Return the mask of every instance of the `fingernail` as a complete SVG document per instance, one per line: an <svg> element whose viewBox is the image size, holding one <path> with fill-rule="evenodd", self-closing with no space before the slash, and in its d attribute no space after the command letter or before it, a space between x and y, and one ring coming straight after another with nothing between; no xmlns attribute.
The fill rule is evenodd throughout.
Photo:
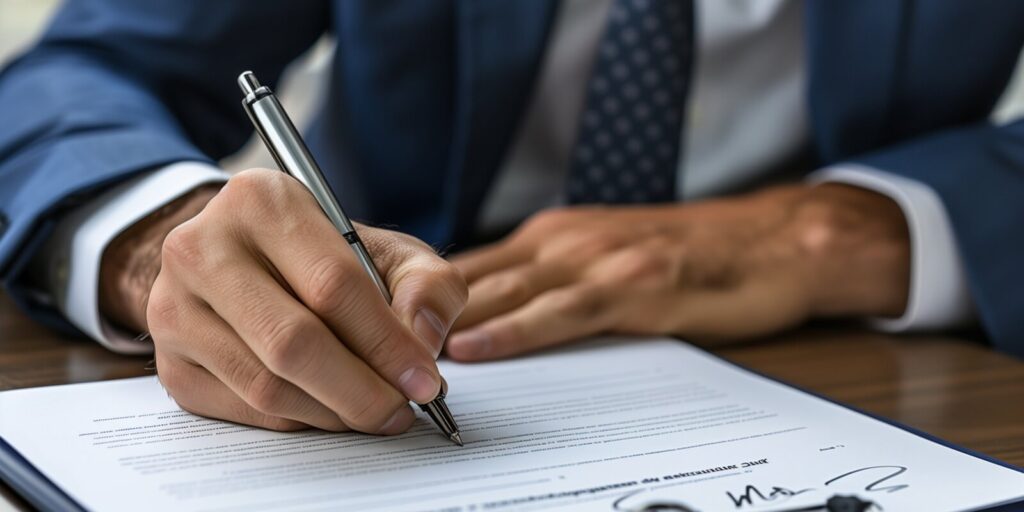
<svg viewBox="0 0 1024 512"><path fill-rule="evenodd" d="M392 435L404 432L412 421L415 415L408 405L402 405L380 428L377 433L384 435Z"/></svg>
<svg viewBox="0 0 1024 512"><path fill-rule="evenodd" d="M485 332L481 331L470 331L458 333L454 335L449 342L449 352L458 358L471 359L475 359L483 357L490 353L492 343L491 336Z"/></svg>
<svg viewBox="0 0 1024 512"><path fill-rule="evenodd" d="M423 368L419 367L415 367L404 372L399 379L399 385L406 397L420 404L428 403L437 396L440 388L440 383L435 379L433 375Z"/></svg>
<svg viewBox="0 0 1024 512"><path fill-rule="evenodd" d="M447 330L444 324L436 314L426 308L421 308L416 314L413 321L413 329L416 333L426 344L431 349L433 357L436 359L440 353L443 345Z"/></svg>

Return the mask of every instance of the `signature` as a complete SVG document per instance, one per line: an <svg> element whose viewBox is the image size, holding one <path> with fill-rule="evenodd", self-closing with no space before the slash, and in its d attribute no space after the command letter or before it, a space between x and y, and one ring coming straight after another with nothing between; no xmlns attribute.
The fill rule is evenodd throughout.
<svg viewBox="0 0 1024 512"><path fill-rule="evenodd" d="M755 505L755 498L760 502L784 501L794 496L815 490L811 488L796 490L792 490L782 487L774 486L766 493L753 485L747 485L743 493L735 495L731 492L727 492L728 497L732 500L733 504L736 508L741 508L745 505Z"/></svg>
<svg viewBox="0 0 1024 512"><path fill-rule="evenodd" d="M829 488L834 489L840 486L842 491L872 493L882 492L887 494L908 488L909 484L890 481L908 471L908 467L895 465L877 465L858 468L824 480L820 488L823 491ZM802 494L820 489L815 487L799 488L792 488L781 486L759 486L747 484L741 492L726 492L727 496L736 510L773 503L780 503ZM619 512L655 510L697 512L683 503L671 500L646 503L640 506L631 506L630 502L648 493L650 489L637 489L618 496L612 504L612 509ZM881 506L875 505L880 510Z"/></svg>
<svg viewBox="0 0 1024 512"><path fill-rule="evenodd" d="M864 487L864 490L869 492L884 491L891 493L907 488L909 484L894 484L883 487L877 487L881 484L907 471L907 468L903 466L885 465L873 466L857 469L843 474L826 481L825 484L827 486L835 482L859 473L867 472L877 470L889 470L883 477L871 482Z"/></svg>
<svg viewBox="0 0 1024 512"><path fill-rule="evenodd" d="M863 492L882 492L891 493L907 488L909 484L892 483L884 484L888 481L906 472L908 467L892 465L879 465L855 469L826 480L823 485L826 487L838 483L860 482L864 484ZM771 486L769 490L765 491L754 485L747 485L743 492L738 493L728 492L726 493L736 509L746 506L754 506L775 501L784 501L803 493L815 490L814 488L809 488L794 490L779 486ZM867 478L859 481L858 477Z"/></svg>

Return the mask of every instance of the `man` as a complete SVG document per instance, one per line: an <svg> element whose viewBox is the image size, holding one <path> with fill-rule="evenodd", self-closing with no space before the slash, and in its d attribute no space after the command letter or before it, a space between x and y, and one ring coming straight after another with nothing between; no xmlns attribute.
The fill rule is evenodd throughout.
<svg viewBox="0 0 1024 512"><path fill-rule="evenodd" d="M947 328L977 318L997 348L1024 354L1024 301L1019 294L1019 224L1024 215L1024 122L992 127L985 118L1007 83L1024 38L1024 4L1010 1L705 1L633 0L293 1L69 0L37 46L0 76L0 206L7 225L0 241L0 270L9 293L41 321L73 326L119 352L148 351L133 335L150 330L161 380L181 406L198 413L278 429L314 427L390 434L404 431L414 419L406 399L424 403L444 385L433 361L442 351L469 362L509 356L603 332L667 334L713 343L771 333L817 317L864 317L892 330ZM250 133L233 79L247 68L268 82L326 30L338 38L325 102L307 138L350 216L407 233L359 227L395 298L390 311L308 193L281 172L251 169L226 180L213 161L237 149ZM428 246L457 250L518 225L511 234L444 261Z"/></svg>

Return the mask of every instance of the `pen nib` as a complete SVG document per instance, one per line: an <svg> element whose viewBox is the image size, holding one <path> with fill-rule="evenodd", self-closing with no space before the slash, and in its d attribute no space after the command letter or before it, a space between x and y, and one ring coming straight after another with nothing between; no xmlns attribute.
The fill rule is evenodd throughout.
<svg viewBox="0 0 1024 512"><path fill-rule="evenodd" d="M450 440L460 446L464 446L461 436L459 432L453 432L449 437Z"/></svg>

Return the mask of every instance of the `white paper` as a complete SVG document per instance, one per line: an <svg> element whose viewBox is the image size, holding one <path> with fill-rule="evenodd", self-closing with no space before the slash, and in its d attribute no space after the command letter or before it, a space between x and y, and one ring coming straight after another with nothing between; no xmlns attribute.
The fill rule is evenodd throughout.
<svg viewBox="0 0 1024 512"><path fill-rule="evenodd" d="M562 507L578 510L632 510L655 501L681 503L700 511L737 510L775 510L818 504L834 494L853 494L881 505L887 511L969 509L1024 498L1024 474L967 455L741 369L678 341L619 339L510 361L473 365L440 363L450 386L448 403L461 426L465 447L452 446L422 417L407 434L391 438L315 431L275 433L197 417L177 409L154 377L0 392L0 436L86 508L97 510L202 510L206 511L309 510L534 510Z"/></svg>

